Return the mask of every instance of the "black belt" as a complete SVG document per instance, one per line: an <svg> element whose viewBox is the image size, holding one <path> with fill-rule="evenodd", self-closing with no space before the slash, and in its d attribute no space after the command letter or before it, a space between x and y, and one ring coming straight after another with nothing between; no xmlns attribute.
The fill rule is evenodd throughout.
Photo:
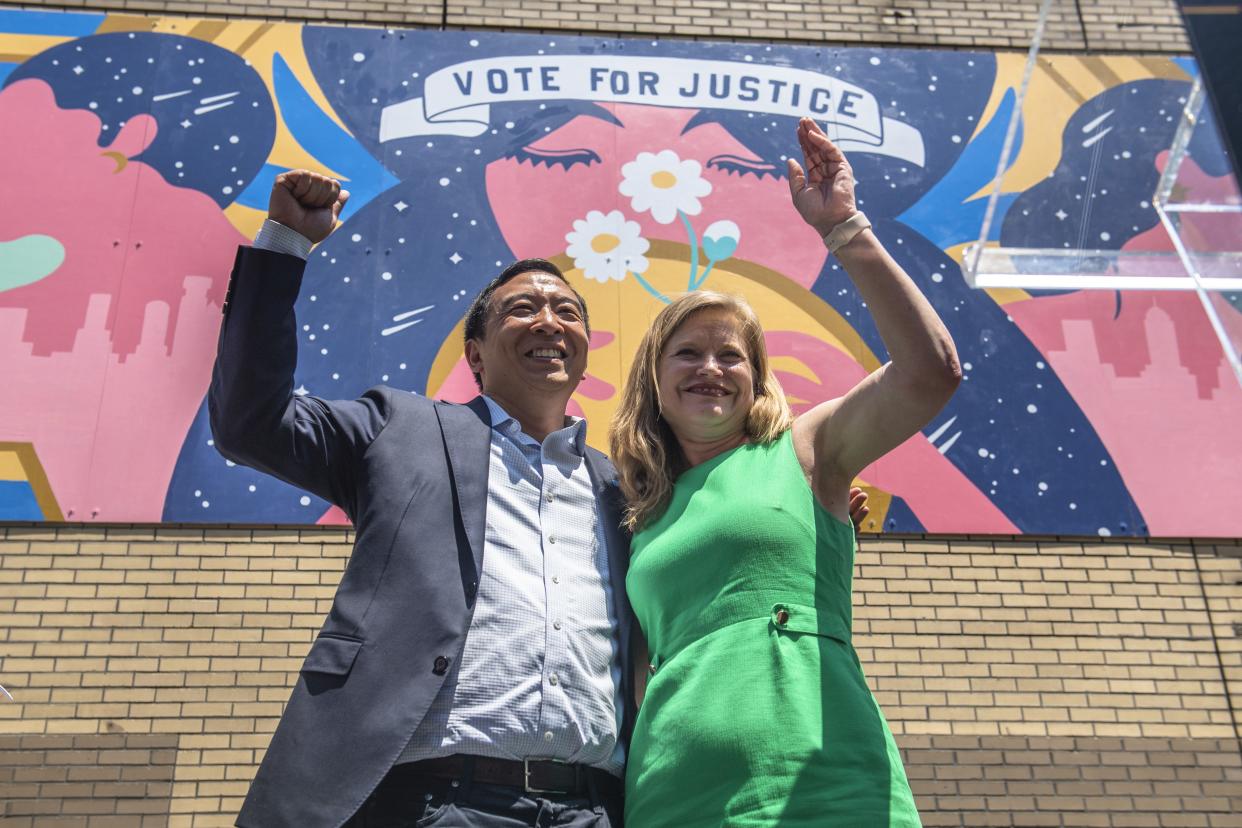
<svg viewBox="0 0 1242 828"><path fill-rule="evenodd" d="M590 794L592 783L604 792L619 791L621 783L618 778L598 768L549 760L530 759L522 761L508 760L477 756L452 755L398 765L393 771L446 779L462 779L468 775L473 782L521 789L528 793L586 796Z"/></svg>

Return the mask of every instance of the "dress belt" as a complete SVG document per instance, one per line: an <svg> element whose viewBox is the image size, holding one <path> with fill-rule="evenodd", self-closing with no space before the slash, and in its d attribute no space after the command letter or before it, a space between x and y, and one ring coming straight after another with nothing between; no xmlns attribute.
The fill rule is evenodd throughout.
<svg viewBox="0 0 1242 828"><path fill-rule="evenodd" d="M448 779L462 779L468 775L473 782L521 789L528 793L550 793L564 796L573 795L590 795L592 783L604 791L620 790L621 780L599 768L544 759L531 759L520 761L459 754L401 764L394 768L394 772Z"/></svg>

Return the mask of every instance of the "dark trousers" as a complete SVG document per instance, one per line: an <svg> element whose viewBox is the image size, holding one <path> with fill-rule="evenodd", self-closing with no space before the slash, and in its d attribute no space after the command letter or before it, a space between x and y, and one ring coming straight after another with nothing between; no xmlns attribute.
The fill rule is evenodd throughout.
<svg viewBox="0 0 1242 828"><path fill-rule="evenodd" d="M527 793L523 789L477 783L467 769L459 779L446 779L413 772L409 765L396 765L343 828L552 828L622 828L622 782L607 777L589 780L588 790L582 795Z"/></svg>

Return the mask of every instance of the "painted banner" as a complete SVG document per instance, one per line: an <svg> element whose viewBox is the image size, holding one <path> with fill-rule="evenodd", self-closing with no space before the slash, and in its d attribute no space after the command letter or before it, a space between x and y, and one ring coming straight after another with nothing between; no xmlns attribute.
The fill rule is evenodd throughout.
<svg viewBox="0 0 1242 828"><path fill-rule="evenodd" d="M457 401L477 393L462 356L461 319L472 296L511 259L536 256L557 260L589 303L593 328L589 372L570 404L599 448L639 337L670 294L704 287L743 294L760 313L778 374L797 412L843 393L887 359L876 329L851 282L790 207L784 171L798 115L813 114L848 153L875 231L947 321L959 348L966 379L948 407L921 433L862 473L874 505L869 530L1141 536L1241 536L1242 396L1194 292L971 290L958 264L979 230L1022 74L1024 55L374 29L8 10L0 18L0 520L301 524L344 522L331 505L216 454L203 405L233 253L259 229L274 176L308 166L342 178L352 195L337 232L313 251L296 309L301 340L296 392L346 399L377 383ZM991 240L1012 247L1169 250L1150 201L1196 68L1188 59L1056 55L1042 58L1024 109ZM1237 192L1224 153L1210 129L1197 131L1178 186L1197 197ZM1186 217L1197 236L1220 249L1239 249L1215 215ZM1237 296L1225 295L1221 312L1238 314Z"/></svg>

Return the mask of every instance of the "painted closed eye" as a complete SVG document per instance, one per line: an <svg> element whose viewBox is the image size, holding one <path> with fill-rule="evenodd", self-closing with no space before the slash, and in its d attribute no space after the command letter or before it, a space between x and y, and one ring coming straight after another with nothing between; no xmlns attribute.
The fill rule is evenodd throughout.
<svg viewBox="0 0 1242 828"><path fill-rule="evenodd" d="M567 170L575 165L582 164L590 165L601 161L600 156L592 150L586 149L573 149L561 150L537 149L527 146L513 151L507 156L521 162L528 162L535 166L544 165L548 167L559 166Z"/></svg>
<svg viewBox="0 0 1242 828"><path fill-rule="evenodd" d="M761 178L766 175L778 176L778 171L776 166L760 160L731 154L723 154L714 156L707 161L707 167L721 170L728 173L742 175L756 175Z"/></svg>

